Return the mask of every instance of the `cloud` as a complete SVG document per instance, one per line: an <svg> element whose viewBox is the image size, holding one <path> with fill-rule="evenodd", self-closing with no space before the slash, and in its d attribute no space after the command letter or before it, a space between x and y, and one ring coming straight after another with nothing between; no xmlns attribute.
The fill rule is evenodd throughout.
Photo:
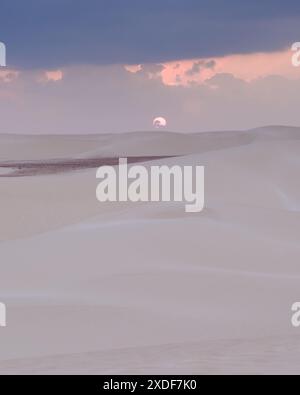
<svg viewBox="0 0 300 395"><path fill-rule="evenodd" d="M299 0L264 0L256 0L245 2L238 0L155 0L148 1L132 0L73 0L2 0L0 18L1 33L0 40L7 45L7 60L10 67L56 69L66 66L90 64L94 65L163 63L180 59L209 58L220 57L232 54L275 51L288 47L294 42L299 40L300 4Z"/></svg>
<svg viewBox="0 0 300 395"><path fill-rule="evenodd" d="M189 69L184 73L188 76L194 76L195 74L199 74L201 70L202 66L202 61L200 61L193 63L193 64L192 68Z"/></svg>
<svg viewBox="0 0 300 395"><path fill-rule="evenodd" d="M269 76L250 81L239 78L230 73L219 73L208 79L204 84L180 85L176 86L165 85L160 78L150 79L146 73L133 73L120 66L74 66L61 69L63 78L56 82L44 83L40 78L42 71L23 71L8 81L0 80L0 109L1 129L3 133L62 133L66 134L81 133L98 133L152 130L152 119L159 114L168 120L168 129L180 132L196 132L208 130L244 129L269 124L289 124L300 125L299 101L300 79L290 79L280 76ZM150 66L151 71L160 69Z"/></svg>
<svg viewBox="0 0 300 395"><path fill-rule="evenodd" d="M50 81L57 82L62 80L63 78L63 72L60 70L52 70L50 71L46 71L45 73L45 77L48 82Z"/></svg>
<svg viewBox="0 0 300 395"><path fill-rule="evenodd" d="M191 68L189 69L185 72L186 76L191 77L196 76L194 75L200 74L201 71L207 69L214 69L216 62L215 60L199 60L201 61L194 62Z"/></svg>
<svg viewBox="0 0 300 395"><path fill-rule="evenodd" d="M279 75L288 78L300 78L300 69L292 65L292 53L291 48L283 51L268 53L255 53L240 55L230 55L222 57L217 57L213 59L199 59L185 60L163 63L164 68L161 72L161 77L165 85L178 85L201 84L208 80L217 74L231 74L238 78L249 81L259 78L266 77L269 75Z"/></svg>

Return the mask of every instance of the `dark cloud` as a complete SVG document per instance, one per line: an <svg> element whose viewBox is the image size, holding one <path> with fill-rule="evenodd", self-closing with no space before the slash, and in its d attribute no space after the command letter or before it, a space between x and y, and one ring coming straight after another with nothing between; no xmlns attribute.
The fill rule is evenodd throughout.
<svg viewBox="0 0 300 395"><path fill-rule="evenodd" d="M187 70L186 75L191 77L196 75L200 73L203 69L214 69L216 62L213 60L206 61L202 60L204 61L200 61L194 62L194 63L191 69Z"/></svg>
<svg viewBox="0 0 300 395"><path fill-rule="evenodd" d="M209 60L211 61L207 61L205 64L205 68L212 69L214 69L216 64L217 63L213 60Z"/></svg>
<svg viewBox="0 0 300 395"><path fill-rule="evenodd" d="M191 69L187 70L186 75L189 76L193 76L200 73L201 70L203 65L203 62L199 61L200 62L195 62L193 65Z"/></svg>
<svg viewBox="0 0 300 395"><path fill-rule="evenodd" d="M300 0L255 0L244 2L237 0L25 0L1 0L0 11L0 41L7 43L8 53L8 61L10 65L27 68L54 67L73 64L158 63L170 60L199 57L212 57L235 53L247 53L257 51L270 51L280 49L300 39Z"/></svg>

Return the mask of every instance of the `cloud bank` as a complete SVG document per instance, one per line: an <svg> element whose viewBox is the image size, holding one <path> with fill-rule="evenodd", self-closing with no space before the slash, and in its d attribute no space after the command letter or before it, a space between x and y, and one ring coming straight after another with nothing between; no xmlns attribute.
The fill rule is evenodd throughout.
<svg viewBox="0 0 300 395"><path fill-rule="evenodd" d="M7 44L8 52L8 62L10 67L25 68L55 68L77 64L92 64L96 65L123 64L158 63L181 59L201 58L258 52L280 51L299 39L300 11L300 4L298 0L271 0L242 2L238 0L153 0L149 1L131 0L28 0L24 1L14 0L2 0L0 18L0 40Z"/></svg>
<svg viewBox="0 0 300 395"><path fill-rule="evenodd" d="M300 125L299 103L300 79L290 79L283 76L267 76L250 81L246 81L229 73L218 73L200 84L180 85L166 85L162 79L161 65L143 68L135 73L128 71L122 66L76 66L50 72L36 71L8 72L0 74L0 116L2 133L85 133L100 133L151 130L153 118L157 116L164 116L168 121L168 128L173 131L184 132L196 132L208 130L242 129L271 124ZM149 73L156 74L149 79Z"/></svg>

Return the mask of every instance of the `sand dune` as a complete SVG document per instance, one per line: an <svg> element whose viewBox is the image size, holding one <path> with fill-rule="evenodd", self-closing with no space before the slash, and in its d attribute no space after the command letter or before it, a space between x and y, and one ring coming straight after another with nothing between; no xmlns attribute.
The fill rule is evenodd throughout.
<svg viewBox="0 0 300 395"><path fill-rule="evenodd" d="M300 360L298 345L300 331L291 326L291 304L300 299L299 283L300 277L300 185L298 181L300 169L300 128L270 127L245 132L221 132L190 135L167 133L136 133L121 135L84 136L0 136L0 193L1 197L0 254L0 300L6 303L9 312L7 328L0 328L0 373L6 373L179 373L274 373L287 372L296 373ZM56 174L38 174L14 178L5 173L7 162L72 161L120 156L177 156L169 158L158 158L145 164L197 164L206 166L206 209L200 214L185 214L182 203L99 203L95 196L96 183L95 168L78 168L74 171Z"/></svg>

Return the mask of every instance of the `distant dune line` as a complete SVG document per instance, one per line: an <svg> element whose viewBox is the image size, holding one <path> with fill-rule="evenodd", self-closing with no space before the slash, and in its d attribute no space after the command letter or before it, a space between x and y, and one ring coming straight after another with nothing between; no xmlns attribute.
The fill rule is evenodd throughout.
<svg viewBox="0 0 300 395"><path fill-rule="evenodd" d="M68 159L59 159L40 161L42 160L28 161L7 161L0 163L0 177L22 177L38 175L42 175L55 174L74 171L77 170L96 168L103 166L117 166L119 163L119 157L109 157L105 158L101 157L99 158L90 158ZM175 156L132 156L127 158L128 164L138 163L174 157ZM1 175L1 170L9 170L10 168L11 172L3 172Z"/></svg>

